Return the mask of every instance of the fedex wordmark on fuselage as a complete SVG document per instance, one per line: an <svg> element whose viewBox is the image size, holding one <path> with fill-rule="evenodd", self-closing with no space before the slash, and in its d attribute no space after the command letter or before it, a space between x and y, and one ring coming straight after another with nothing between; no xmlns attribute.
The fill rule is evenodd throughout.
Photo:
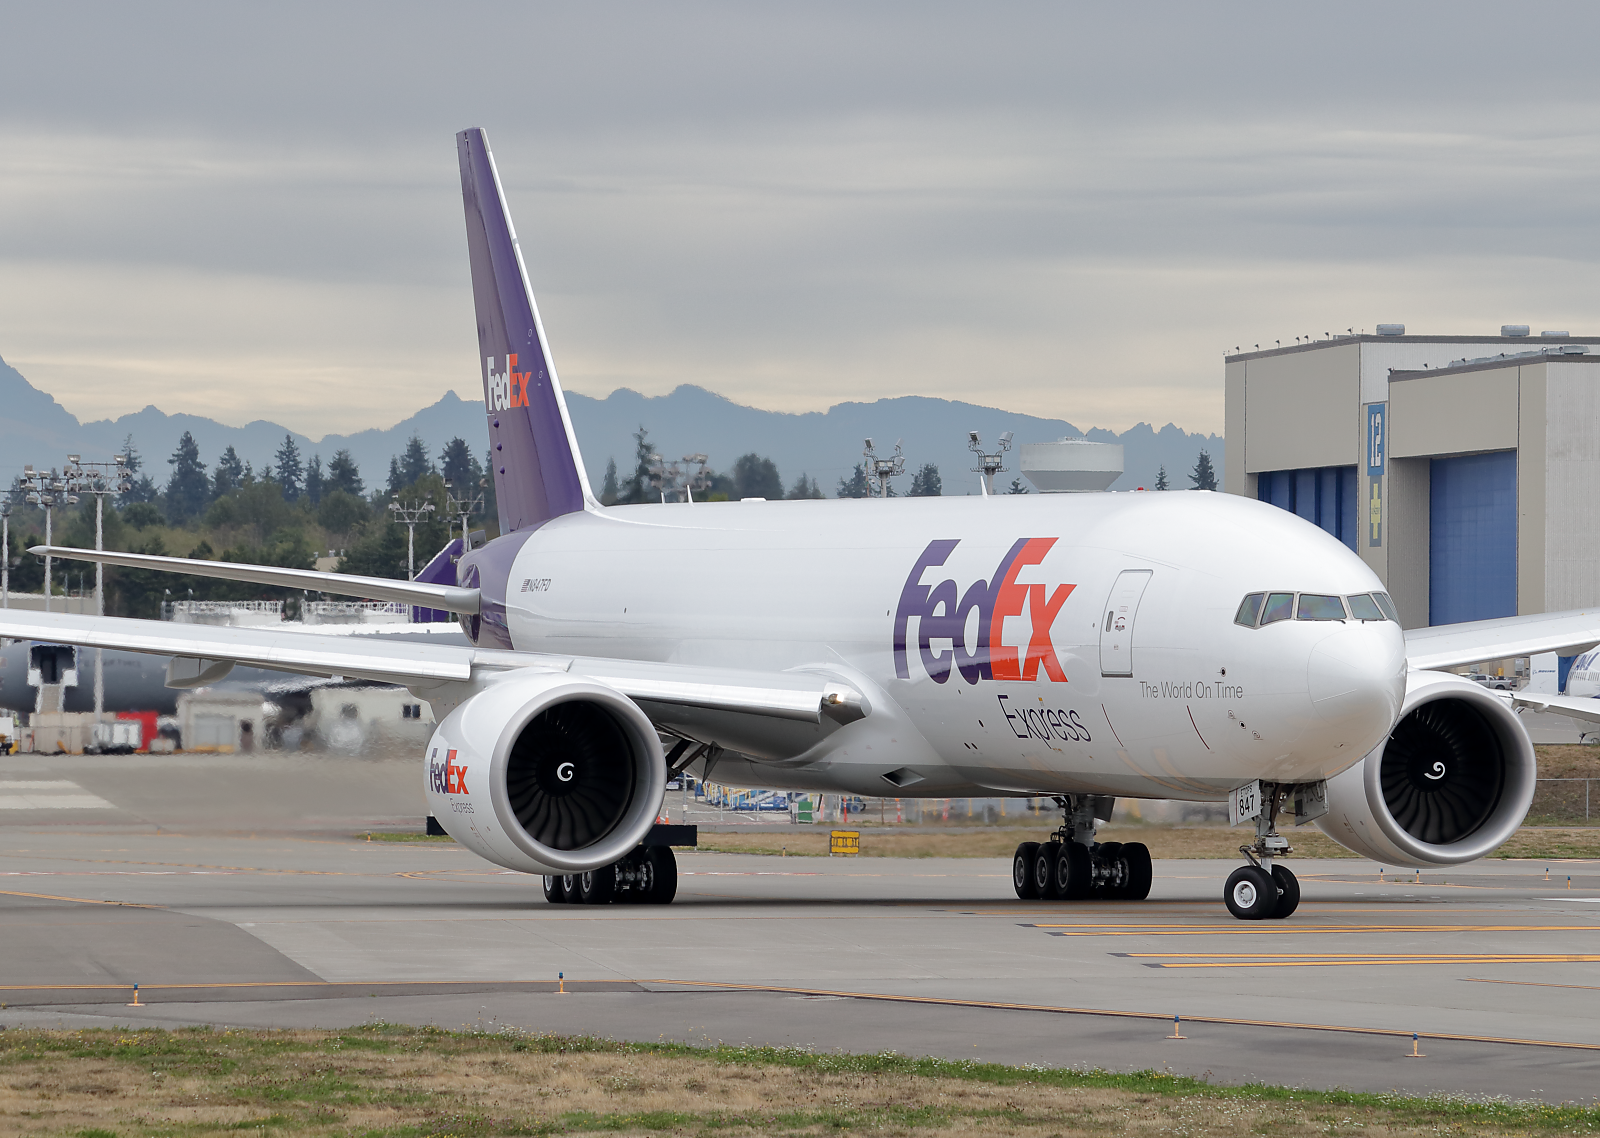
<svg viewBox="0 0 1600 1138"><path fill-rule="evenodd" d="M910 679L908 635L912 618L917 618L916 648L927 675L938 684L947 683L953 667L969 685L983 680L1068 682L1051 638L1052 625L1077 584L1024 583L1018 579L1028 567L1041 566L1057 538L1018 538L989 576L962 585L953 577L938 581L939 571L960 543L959 539L932 540L913 564L900 596L893 629L893 652L897 677ZM1029 631L1025 639L1018 638L1024 616Z"/></svg>

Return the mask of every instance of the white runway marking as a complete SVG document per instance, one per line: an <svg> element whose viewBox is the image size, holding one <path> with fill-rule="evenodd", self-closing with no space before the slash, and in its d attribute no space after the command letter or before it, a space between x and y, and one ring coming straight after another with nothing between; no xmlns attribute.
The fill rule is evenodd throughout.
<svg viewBox="0 0 1600 1138"><path fill-rule="evenodd" d="M16 781L0 781L0 811L15 810L82 809L114 809L113 803L85 791L74 782L63 780L20 780Z"/></svg>

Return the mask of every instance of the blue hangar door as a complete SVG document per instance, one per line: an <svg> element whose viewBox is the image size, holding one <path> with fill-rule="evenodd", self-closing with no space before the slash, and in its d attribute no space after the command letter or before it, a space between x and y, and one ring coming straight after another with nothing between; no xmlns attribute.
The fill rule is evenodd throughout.
<svg viewBox="0 0 1600 1138"><path fill-rule="evenodd" d="M1437 625L1517 615L1517 560L1516 451L1504 451L1431 461L1430 520L1430 624Z"/></svg>

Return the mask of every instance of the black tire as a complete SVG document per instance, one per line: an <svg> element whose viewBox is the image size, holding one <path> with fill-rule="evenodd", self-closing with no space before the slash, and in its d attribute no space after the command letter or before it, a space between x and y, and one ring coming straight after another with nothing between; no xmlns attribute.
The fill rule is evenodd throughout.
<svg viewBox="0 0 1600 1138"><path fill-rule="evenodd" d="M1285 919L1295 912L1300 902L1300 888L1296 877L1286 866L1274 865L1272 872L1272 877L1279 891L1277 903L1269 915L1269 919Z"/></svg>
<svg viewBox="0 0 1600 1138"><path fill-rule="evenodd" d="M615 865L609 865L578 875L579 899L582 904L602 905L610 903L616 897L616 872Z"/></svg>
<svg viewBox="0 0 1600 1138"><path fill-rule="evenodd" d="M579 875L573 874L568 874L561 877L564 902L571 904L581 903L579 893Z"/></svg>
<svg viewBox="0 0 1600 1138"><path fill-rule="evenodd" d="M1153 867L1150 852L1144 843L1128 843L1123 846L1122 854L1128 865L1128 880L1122 892L1123 900L1143 901L1148 897L1153 880Z"/></svg>
<svg viewBox="0 0 1600 1138"><path fill-rule="evenodd" d="M1112 876L1094 888L1094 895L1101 900L1119 900L1123 898L1126 879L1126 866L1116 864L1124 860L1122 843L1097 843L1091 855L1112 868Z"/></svg>
<svg viewBox="0 0 1600 1138"><path fill-rule="evenodd" d="M664 846L649 847L646 853L646 859L653 867L652 882L649 892L642 898L645 902L655 904L670 904L675 896L678 878L675 855L670 847Z"/></svg>
<svg viewBox="0 0 1600 1138"><path fill-rule="evenodd" d="M1224 892L1225 903L1231 914L1241 920L1265 920L1272 912L1278 901L1278 888L1271 876L1265 870L1253 865L1238 867L1227 879Z"/></svg>
<svg viewBox="0 0 1600 1138"><path fill-rule="evenodd" d="M568 902L561 876L546 875L542 878L544 895L547 902L553 904L563 904Z"/></svg>
<svg viewBox="0 0 1600 1138"><path fill-rule="evenodd" d="M1033 887L1036 895L1042 900L1056 900L1061 899L1055 889L1056 863L1062 844L1054 841L1038 844L1033 861L1032 868Z"/></svg>
<svg viewBox="0 0 1600 1138"><path fill-rule="evenodd" d="M1013 861L1013 886L1018 898L1024 900L1038 899L1039 894L1033 882L1033 863L1039 847L1039 843L1031 842L1023 842L1017 847Z"/></svg>
<svg viewBox="0 0 1600 1138"><path fill-rule="evenodd" d="M1054 884L1057 895L1063 900L1084 900L1092 897L1092 861L1089 849L1077 841L1064 842L1055 867Z"/></svg>

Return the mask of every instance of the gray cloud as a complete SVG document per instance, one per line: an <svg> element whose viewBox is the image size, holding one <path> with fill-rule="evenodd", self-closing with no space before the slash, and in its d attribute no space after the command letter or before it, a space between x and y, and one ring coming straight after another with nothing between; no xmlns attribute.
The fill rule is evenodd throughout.
<svg viewBox="0 0 1600 1138"><path fill-rule="evenodd" d="M1219 430L1223 348L1395 319L1425 331L1492 332L1502 321L1585 328L1597 280L1591 188L1600 169L1600 118L1584 70L1547 49L1592 39L1600 17L1586 4L1539 5L1521 25L1490 4L1012 6L273 6L156 5L59 8L6 5L8 61L0 87L0 353L86 418L157 404L238 422L267 415L313 435L395 422L450 387L470 396L477 383L452 131L473 123L489 128L565 383L596 395L624 385L654 394L691 381L759 406L796 410L880 395L937 394L1118 428L1144 419Z"/></svg>

